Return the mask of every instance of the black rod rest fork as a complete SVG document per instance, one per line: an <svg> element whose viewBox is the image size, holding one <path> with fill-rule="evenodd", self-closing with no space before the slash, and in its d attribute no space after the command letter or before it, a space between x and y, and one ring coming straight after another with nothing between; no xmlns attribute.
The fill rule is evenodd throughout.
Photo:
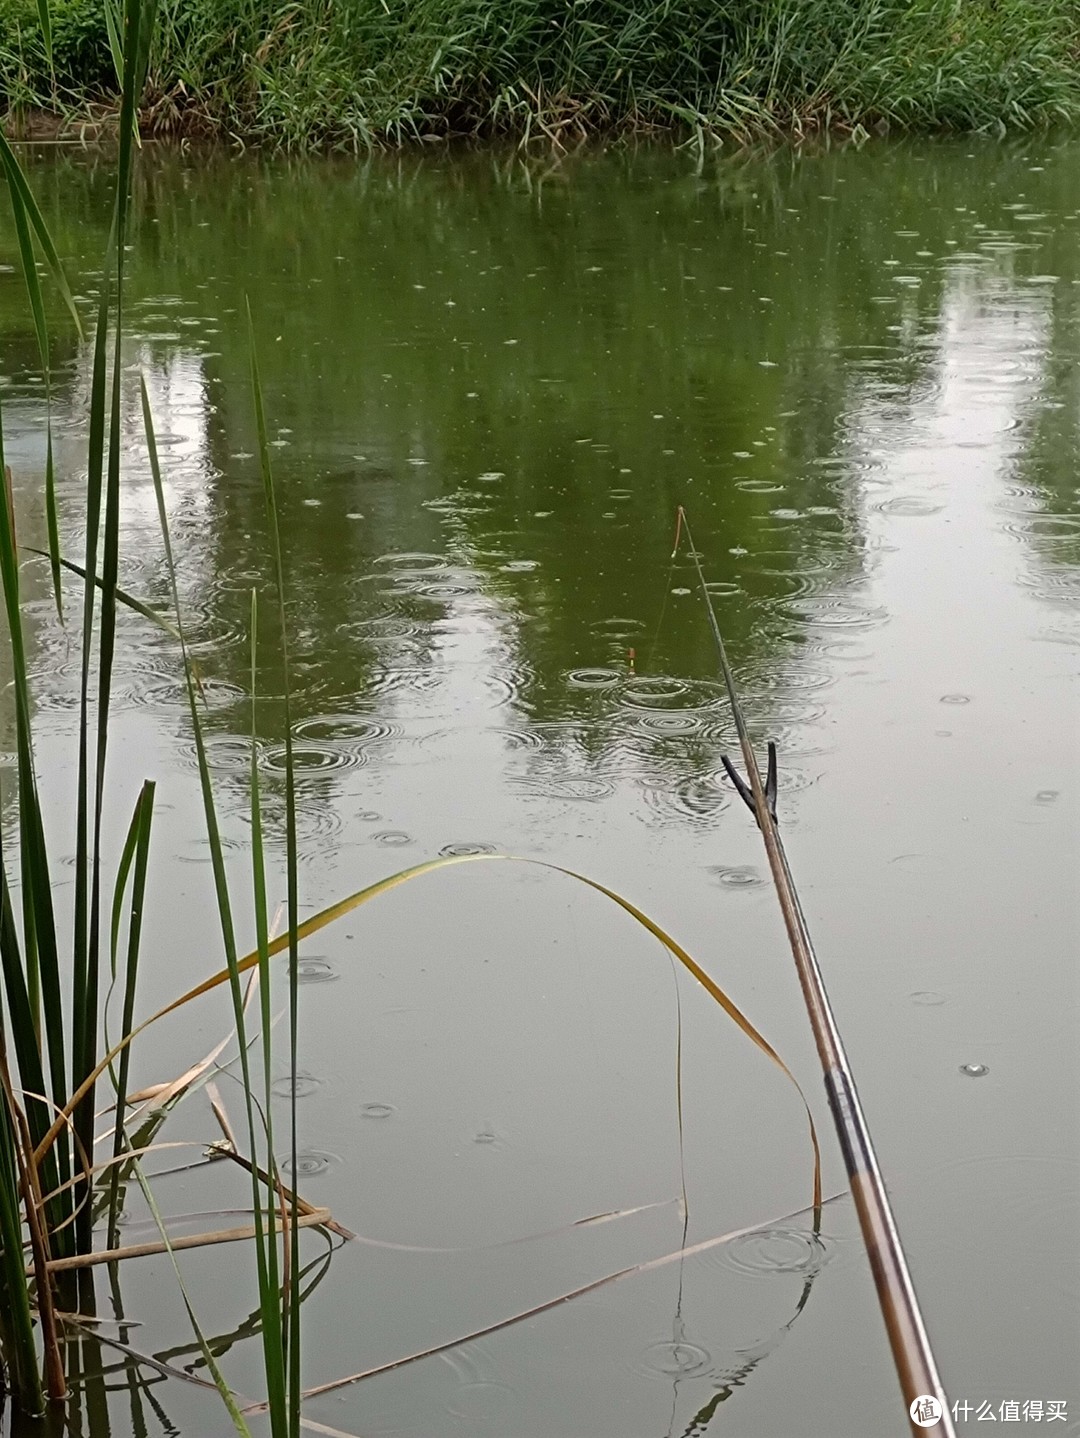
<svg viewBox="0 0 1080 1438"><path fill-rule="evenodd" d="M778 823L776 807L778 775L777 770L777 748L775 742L769 740L767 774L764 790L767 808L774 824ZM730 758L726 754L721 756L723 767L760 827L752 791L749 785L738 772Z"/></svg>

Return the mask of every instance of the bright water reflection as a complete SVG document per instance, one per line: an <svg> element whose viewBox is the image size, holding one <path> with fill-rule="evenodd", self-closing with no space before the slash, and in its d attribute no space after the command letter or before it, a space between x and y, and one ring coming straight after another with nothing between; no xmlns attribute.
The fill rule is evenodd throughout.
<svg viewBox="0 0 1080 1438"><path fill-rule="evenodd" d="M269 602L266 540L246 378L243 295L251 293L282 497L295 654L303 900L312 908L423 856L511 851L587 870L656 915L714 972L804 1078L823 1128L814 1060L755 833L719 765L733 738L687 560L670 563L674 505L687 503L756 735L778 739L790 847L950 1391L973 1400L1066 1399L1079 1432L1077 1221L1077 668L1080 531L1076 376L1080 318L1077 146L947 144L707 163L653 151L534 165L513 156L291 164L146 154L139 177L132 289L122 583L153 603L168 597L148 470L139 436L136 369L150 385L237 893L246 893L247 625L253 584ZM478 865L427 880L329 931L303 958L303 1189L365 1239L337 1255L308 1305L307 1380L314 1385L449 1340L680 1244L673 978L654 946L568 881L534 870ZM701 994L682 992L689 1242L762 1221L768 1232L629 1279L513 1328L313 1402L309 1414L332 1431L418 1435L894 1435L906 1428L848 1205L827 1209L824 1240L806 1234L810 1174L798 1102ZM148 1006L216 967L218 949L182 686L170 644L128 615L118 661L117 832L144 773L160 781ZM25 542L40 542L42 384L8 243L0 254L0 393ZM58 857L67 854L78 653L51 617L45 571L28 561L41 744ZM108 214L107 165L65 152L37 157L33 177L90 308ZM89 357L57 325L62 530L77 554ZM147 1260L124 1275L124 1303L161 1359L200 1366L162 1265ZM188 1254L191 1289L208 1328L240 1334L255 1297L244 1255ZM260 763L276 833L282 808L281 680L267 620L257 721ZM236 1206L247 1190L218 1164L160 1181L167 1213ZM228 1030L222 1009L199 1035L178 1024L138 1058L137 1083L177 1074ZM155 1395L185 1435L227 1430L204 1396L173 1381ZM230 1343L226 1368L238 1391L260 1393L256 1344ZM88 1431L106 1433L105 1398L90 1385ZM197 1097L182 1137L215 1136ZM567 1230L578 1218L632 1207L619 1221ZM843 1182L830 1140L826 1184Z"/></svg>

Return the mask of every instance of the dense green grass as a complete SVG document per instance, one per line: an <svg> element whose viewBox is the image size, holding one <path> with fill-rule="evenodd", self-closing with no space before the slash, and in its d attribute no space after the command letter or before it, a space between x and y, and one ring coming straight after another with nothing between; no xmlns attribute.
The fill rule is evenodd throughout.
<svg viewBox="0 0 1080 1438"><path fill-rule="evenodd" d="M1076 0L748 0L508 0L313 0L285 5L257 0L162 0L145 121L148 128L210 132L298 147L315 143L366 144L420 137L500 132L556 136L564 142L601 129L659 126L741 135L838 127L1009 128L1074 120L1080 113L1080 3ZM0 0L0 92L9 103L71 109L111 95L111 62L100 0L62 0L54 6L54 70L50 72L37 20L37 0Z"/></svg>

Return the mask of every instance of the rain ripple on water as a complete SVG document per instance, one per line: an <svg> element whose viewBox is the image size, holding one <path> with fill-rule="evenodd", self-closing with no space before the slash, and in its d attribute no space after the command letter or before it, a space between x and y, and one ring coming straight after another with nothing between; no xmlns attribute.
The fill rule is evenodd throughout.
<svg viewBox="0 0 1080 1438"><path fill-rule="evenodd" d="M424 552L401 552L385 554L377 557L372 561L372 565L393 570L402 570L425 573L448 568L448 560L443 556L437 554Z"/></svg>
<svg viewBox="0 0 1080 1438"><path fill-rule="evenodd" d="M302 983L323 983L337 980L339 975L335 967L326 958L300 958L296 966L297 982Z"/></svg>
<svg viewBox="0 0 1080 1438"><path fill-rule="evenodd" d="M570 670L564 678L569 687L588 690L604 690L616 687L626 678L625 672L610 668L595 667Z"/></svg>
<svg viewBox="0 0 1080 1438"><path fill-rule="evenodd" d="M315 1076L305 1072L297 1072L294 1079L290 1074L273 1081L272 1090L277 1096L285 1098L294 1097L298 1099L311 1096L322 1087L323 1081Z"/></svg>
<svg viewBox="0 0 1080 1438"><path fill-rule="evenodd" d="M501 1383L486 1381L478 1381L463 1384L457 1388L454 1395L446 1404L447 1411L455 1417L467 1420L474 1424L505 1424L519 1401L513 1389Z"/></svg>
<svg viewBox="0 0 1080 1438"><path fill-rule="evenodd" d="M876 507L880 512L890 515L902 517L928 517L941 512L944 508L943 503L937 503L927 498L914 495L898 496L884 501Z"/></svg>
<svg viewBox="0 0 1080 1438"><path fill-rule="evenodd" d="M331 743L314 744L301 742L291 745L291 758L294 771L299 777L305 773L333 771L361 765L367 762L367 754L362 750ZM270 772L285 774L288 770L288 753L285 743L267 746L260 758L260 767Z"/></svg>
<svg viewBox="0 0 1080 1438"><path fill-rule="evenodd" d="M869 629L885 621L888 617L888 612L884 607L867 605L856 597L838 594L798 598L790 606L793 617L807 625L852 630Z"/></svg>
<svg viewBox="0 0 1080 1438"><path fill-rule="evenodd" d="M731 803L730 787L725 788L715 772L690 775L673 775L670 784L657 784L651 781L643 784L645 800L660 822L684 824L688 821L694 824L709 824Z"/></svg>
<svg viewBox="0 0 1080 1438"><path fill-rule="evenodd" d="M706 1373L712 1365L712 1354L702 1346L684 1340L675 1342L669 1340L651 1344L644 1351L639 1359L633 1364L634 1370L648 1377L659 1378L674 1378L700 1376Z"/></svg>
<svg viewBox="0 0 1080 1438"><path fill-rule="evenodd" d="M301 1177L308 1178L322 1174L341 1161L338 1155L322 1150L312 1149L298 1152L294 1172ZM294 1171L291 1155L284 1158L281 1166L290 1172Z"/></svg>
<svg viewBox="0 0 1080 1438"><path fill-rule="evenodd" d="M293 729L293 749L294 763L297 770L330 770L365 765L378 751L390 748L390 742L400 737L402 731L399 725L365 716L340 713L315 715L298 722ZM273 770L284 763L284 752L282 747L266 751L263 767Z"/></svg>
<svg viewBox="0 0 1080 1438"><path fill-rule="evenodd" d="M765 883L765 879L757 868L753 866L713 866L707 871L725 887L737 889L745 889L759 887Z"/></svg>
<svg viewBox="0 0 1080 1438"><path fill-rule="evenodd" d="M138 669L129 674L120 669L117 675L118 683L116 693L119 702L156 708L175 708L187 711L189 705L188 690L181 672L156 672L146 662L149 656L141 654ZM198 695L202 709L224 709L233 705L250 704L250 694L240 686L223 680L207 676L199 678Z"/></svg>
<svg viewBox="0 0 1080 1438"><path fill-rule="evenodd" d="M212 771L247 775L250 771L252 747L251 740L240 736L210 734L204 738L205 755ZM180 746L180 752L193 768L198 766L198 755L194 741Z"/></svg>
<svg viewBox="0 0 1080 1438"><path fill-rule="evenodd" d="M393 612L386 612L351 621L338 627L338 633L359 638L371 642L387 641L414 638L420 634L422 627L419 622Z"/></svg>
<svg viewBox="0 0 1080 1438"><path fill-rule="evenodd" d="M620 703L627 708L649 710L693 710L722 702L720 685L712 681L696 680L664 675L650 676L641 675L628 678L620 694Z"/></svg>
<svg viewBox="0 0 1080 1438"><path fill-rule="evenodd" d="M641 619L618 616L613 616L607 619L598 621L591 626L592 632L603 638L615 641L630 638L646 628L645 623Z"/></svg>
<svg viewBox="0 0 1080 1438"><path fill-rule="evenodd" d="M735 1239L719 1251L724 1264L749 1274L812 1276L819 1272L831 1255L830 1247L821 1235L808 1231L780 1227L758 1230Z"/></svg>
<svg viewBox="0 0 1080 1438"><path fill-rule="evenodd" d="M629 716L628 725L632 730L653 737L663 738L702 734L706 725L706 716L700 712L690 711L674 712L640 713Z"/></svg>

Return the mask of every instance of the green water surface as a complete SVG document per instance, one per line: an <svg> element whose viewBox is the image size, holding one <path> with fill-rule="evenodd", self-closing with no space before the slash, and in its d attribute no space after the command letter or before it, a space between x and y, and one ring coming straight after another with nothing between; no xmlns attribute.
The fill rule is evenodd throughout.
<svg viewBox="0 0 1080 1438"><path fill-rule="evenodd" d="M1061 1434L1080 1433L1080 1098L1077 1075L1080 812L1080 143L958 141L752 157L627 150L562 158L504 153L297 162L145 150L138 162L130 259L121 584L164 605L168 586L138 408L139 371L151 394L244 946L253 942L248 859L249 619L253 586L265 615L256 728L275 863L270 895L284 898L282 709L268 542L247 378L245 298L252 304L280 494L292 640L302 902L307 913L381 876L439 854L506 852L580 870L623 893L674 933L779 1049L804 1086L824 1139L826 1193L845 1188L813 1047L756 828L720 768L735 738L686 544L672 562L676 505L685 504L756 742L779 742L782 826L948 1390L975 1422L979 1404L1065 1403ZM676 1058L681 1007L683 1156L690 1245L756 1223L766 1227L306 1404L313 1431L378 1438L818 1438L899 1438L908 1428L850 1199L827 1206L820 1240L809 1231L812 1166L804 1112L790 1084L622 912L566 876L494 862L428 876L338 923L301 951L301 1191L361 1236L333 1253L306 1233L305 1384L318 1386L497 1324L607 1274L677 1251L683 1238ZM179 660L167 637L122 616L111 754L115 853L142 778L159 781L140 1010L148 1012L223 963ZM41 773L61 894L70 893L80 650L52 613L46 566L25 560ZM104 1346L82 1353L72 1432L211 1438L231 1428L217 1397ZM0 397L23 544L43 543L44 390L12 233L0 228ZM110 213L109 156L61 146L24 153L90 327ZM233 1387L262 1398L253 1255L240 1245L183 1254L190 1294ZM167 1260L147 1257L97 1287L106 1337L204 1375ZM91 356L56 311L54 405L63 547L79 557ZM178 1232L230 1226L251 1195L245 1173L220 1162L159 1178L155 1191ZM226 997L169 1022L135 1049L133 1083L164 1082L207 1054L232 1027ZM219 1132L201 1090L170 1119L151 1172L192 1163ZM216 1086L238 1127L242 1102L230 1069ZM155 1236L134 1196L125 1238ZM5 693L0 748L14 747Z"/></svg>

